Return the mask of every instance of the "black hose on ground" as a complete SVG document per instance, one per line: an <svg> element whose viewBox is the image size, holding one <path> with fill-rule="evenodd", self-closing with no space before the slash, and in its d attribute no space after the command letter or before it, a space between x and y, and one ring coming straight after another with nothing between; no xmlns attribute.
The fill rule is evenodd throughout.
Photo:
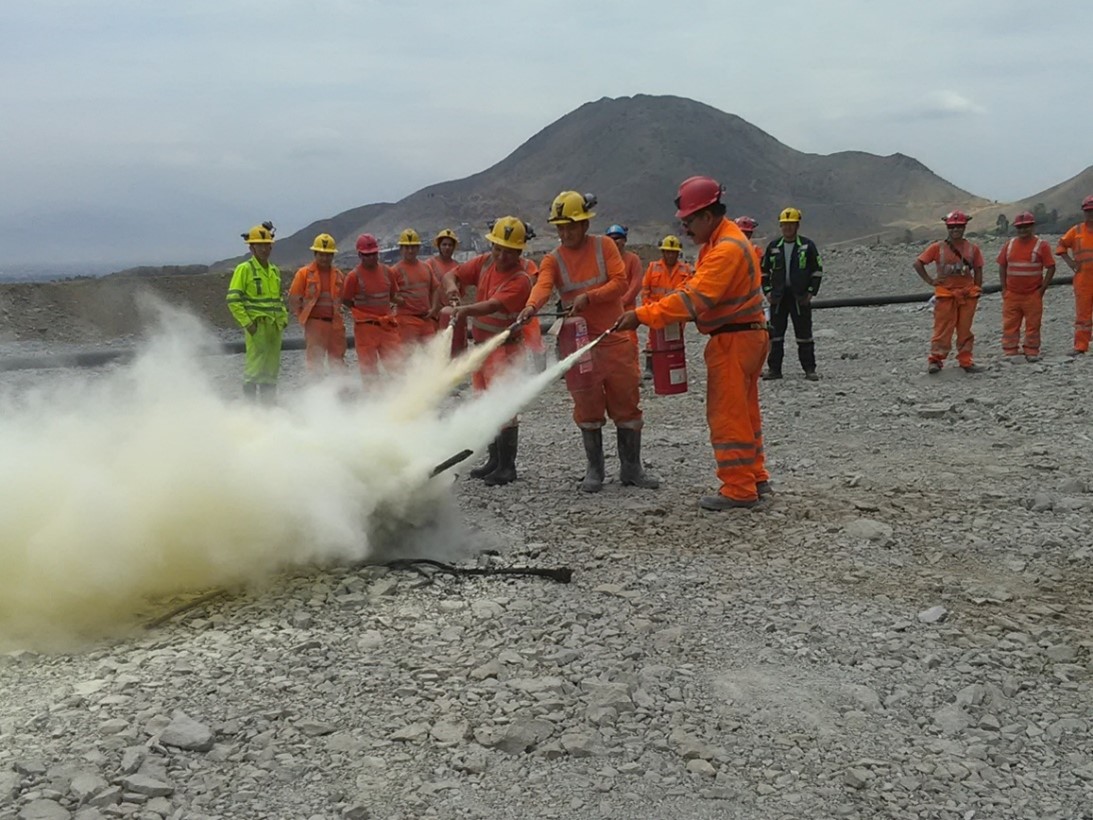
<svg viewBox="0 0 1093 820"><path fill-rule="evenodd" d="M894 304L921 303L928 302L933 294L928 292L913 294L848 297L829 299L813 299L811 305L813 309L824 309L848 307L865 307L882 306ZM1072 276L1054 278L1049 287L1068 285L1074 281ZM983 286L982 290L984 294L997 293L1001 291L1001 285L996 284Z"/></svg>

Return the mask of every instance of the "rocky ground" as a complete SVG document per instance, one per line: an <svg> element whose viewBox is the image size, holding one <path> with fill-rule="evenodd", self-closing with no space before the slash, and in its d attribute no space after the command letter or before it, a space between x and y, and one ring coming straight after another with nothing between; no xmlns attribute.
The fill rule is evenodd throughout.
<svg viewBox="0 0 1093 820"><path fill-rule="evenodd" d="M984 297L976 325L982 374L924 374L931 316L916 306L816 311L820 383L805 382L787 356L786 380L762 386L767 445L777 496L758 511L715 514L698 510L694 499L715 486L703 415L700 343L691 339L691 392L679 397L646 396L645 458L665 482L658 492L608 485L599 497L577 493L583 457L561 384L541 396L523 416L519 482L499 489L460 478L453 493L467 527L480 545L501 550L493 563L573 567L573 582L431 575L377 568L300 569L267 588L208 602L147 632L71 654L10 653L0 659L0 816L26 818L697 818L1093 818L1093 534L1093 436L1088 413L1093 361L1068 359L1073 314L1069 287L1048 293L1044 362L1004 364L999 350L1000 297ZM915 249L857 249L829 254L826 296L920 290L909 266ZM232 357L213 360L230 391L241 362ZM300 353L286 354L287 388L300 377Z"/></svg>

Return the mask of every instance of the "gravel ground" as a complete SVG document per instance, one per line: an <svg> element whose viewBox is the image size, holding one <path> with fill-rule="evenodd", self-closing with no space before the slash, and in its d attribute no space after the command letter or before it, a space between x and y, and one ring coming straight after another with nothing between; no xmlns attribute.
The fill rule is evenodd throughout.
<svg viewBox="0 0 1093 820"><path fill-rule="evenodd" d="M608 485L598 497L577 493L584 458L561 383L546 392L523 414L519 481L501 489L459 478L452 492L463 523L436 536L501 551L481 563L571 566L574 582L428 575L376 567L299 569L268 587L209 602L131 638L60 656L15 651L0 658L0 816L25 818L697 818L1093 818L1093 633L1092 447L1088 411L1093 361L1070 360L1071 292L1057 287L1047 297L1043 363L1001 362L999 296L984 297L976 323L981 374L924 374L931 315L915 306L816 311L816 337L822 382L804 382L787 350L786 380L762 386L767 444L777 495L757 511L706 513L694 501L716 485L704 422L701 342L690 338L691 392L675 397L646 396L645 459L665 482L658 492ZM916 291L911 249L852 249L829 255L825 295ZM209 359L226 391L236 390L240 357ZM286 389L300 378L301 353L286 354ZM610 436L608 471L618 468Z"/></svg>

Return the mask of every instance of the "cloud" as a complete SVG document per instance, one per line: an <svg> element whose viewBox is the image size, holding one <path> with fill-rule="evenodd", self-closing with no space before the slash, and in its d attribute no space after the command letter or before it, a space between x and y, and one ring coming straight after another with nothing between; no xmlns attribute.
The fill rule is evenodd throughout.
<svg viewBox="0 0 1093 820"><path fill-rule="evenodd" d="M957 92L950 90L939 90L929 94L921 104L911 109L910 113L915 116L936 119L945 119L984 114L987 109Z"/></svg>

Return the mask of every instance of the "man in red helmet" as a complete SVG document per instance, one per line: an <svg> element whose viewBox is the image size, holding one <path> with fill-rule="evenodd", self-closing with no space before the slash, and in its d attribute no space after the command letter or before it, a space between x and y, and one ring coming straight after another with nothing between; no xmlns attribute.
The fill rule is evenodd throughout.
<svg viewBox="0 0 1093 820"><path fill-rule="evenodd" d="M746 215L735 218L734 221L751 244L758 263L762 264L763 249L751 239L758 226L758 221L751 217Z"/></svg>
<svg viewBox="0 0 1093 820"><path fill-rule="evenodd" d="M1041 327L1044 294L1054 275L1056 267L1050 246L1046 241L1034 235L1035 216L1027 211L1017 215L1012 223L1018 234L1002 247L997 258L1003 295L1002 318L1002 344L1004 355L1012 362L1021 351L1028 362L1040 361ZM1021 322L1025 325L1024 345L1021 344Z"/></svg>
<svg viewBox="0 0 1093 820"><path fill-rule="evenodd" d="M1082 204L1085 222L1074 226L1060 239L1055 251L1074 273L1073 287L1075 302L1075 322L1074 345L1071 355L1083 355L1088 351L1093 330L1093 195L1086 197Z"/></svg>
<svg viewBox="0 0 1093 820"><path fill-rule="evenodd" d="M970 217L960 211L952 211L943 218L947 231L946 239L931 244L915 261L913 267L922 280L933 287L935 296L933 333L928 360L928 373L932 375L940 372L951 349L954 330L957 338L957 357L960 367L967 373L977 373L983 369L973 363L973 343L972 325L982 287L983 255L978 246L963 237ZM924 266L933 262L936 266L936 276L931 277Z"/></svg>
<svg viewBox="0 0 1093 820"><path fill-rule="evenodd" d="M372 234L361 234L355 243L360 262L346 277L342 290L343 304L350 309L354 320L354 341L361 375L374 375L381 360L389 366L398 357L401 346L393 307L398 291L396 277L389 267L379 262L379 245Z"/></svg>
<svg viewBox="0 0 1093 820"><path fill-rule="evenodd" d="M590 340L609 332L623 312L622 299L628 288L625 267L615 243L606 237L589 233L595 197L574 191L563 191L553 201L548 221L556 227L560 245L542 258L538 278L519 319L526 319L540 310L556 288L569 314L585 319ZM641 432L644 421L640 405L640 375L635 344L627 334L608 334L591 350L592 366L590 381L570 390L574 405L573 419L581 431L588 466L580 490L591 493L602 491L605 473L602 433L606 415L615 422L620 465L619 478L621 485L656 489L660 480L645 471L641 459Z"/></svg>
<svg viewBox="0 0 1093 820"><path fill-rule="evenodd" d="M617 324L620 329L635 328L639 323L654 328L692 320L699 332L710 336L704 355L707 368L707 418L721 486L717 495L700 497L699 506L716 511L754 507L771 489L765 464L758 393L759 377L769 350L769 338L763 310L763 296L760 270L746 238L735 223L725 217L721 186L710 177L691 177L681 184L675 201L685 233L700 247L694 274L676 291L655 302L624 313Z"/></svg>

